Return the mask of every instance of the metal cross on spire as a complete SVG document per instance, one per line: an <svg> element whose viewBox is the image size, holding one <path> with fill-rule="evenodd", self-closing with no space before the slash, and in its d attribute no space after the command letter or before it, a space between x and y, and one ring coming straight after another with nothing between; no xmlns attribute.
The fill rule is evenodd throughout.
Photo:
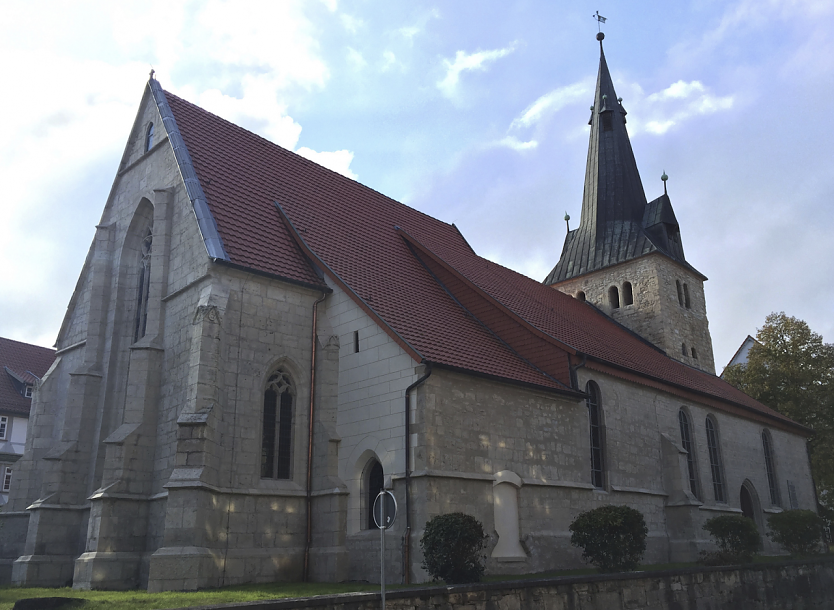
<svg viewBox="0 0 834 610"><path fill-rule="evenodd" d="M603 24L606 22L606 18L600 15L598 10L595 14L596 15L591 15L597 20L598 24L598 31L601 31L601 24Z"/></svg>

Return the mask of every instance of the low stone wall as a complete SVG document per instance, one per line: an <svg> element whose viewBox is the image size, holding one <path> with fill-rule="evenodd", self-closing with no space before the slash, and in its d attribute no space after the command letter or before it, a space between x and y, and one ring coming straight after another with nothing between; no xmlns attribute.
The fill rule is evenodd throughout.
<svg viewBox="0 0 834 610"><path fill-rule="evenodd" d="M834 608L834 556L822 559L735 567L693 568L647 573L632 573L437 587L388 591L385 604L389 610L660 610L799 610ZM249 610L286 610L308 608L332 610L375 610L380 608L380 593L358 593L302 599L255 602L231 605L204 606L204 610L226 608L245 608Z"/></svg>

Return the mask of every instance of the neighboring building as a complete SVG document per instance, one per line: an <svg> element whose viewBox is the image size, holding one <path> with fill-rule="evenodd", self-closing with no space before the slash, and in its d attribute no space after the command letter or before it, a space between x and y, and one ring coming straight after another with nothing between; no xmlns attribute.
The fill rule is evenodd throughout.
<svg viewBox="0 0 834 610"><path fill-rule="evenodd" d="M750 349L759 342L749 334L742 343L726 366L725 369L730 366L741 364L746 364L748 363ZM721 375L723 378L723 370Z"/></svg>
<svg viewBox="0 0 834 610"><path fill-rule="evenodd" d="M7 504L9 491L14 477L14 465L23 453L32 398L40 378L44 376L55 358L55 350L20 342L0 337L0 366L4 370L0 375L0 478L0 505Z"/></svg>
<svg viewBox="0 0 834 610"><path fill-rule="evenodd" d="M634 302L611 314L477 256L455 226L443 223L294 154L167 92L150 78L113 186L57 340L58 359L41 383L0 535L5 570L16 584L107 588L190 589L256 581L378 579L380 540L369 515L372 499L383 486L394 490L400 509L385 556L391 581L424 579L419 542L425 522L436 514L460 510L481 519L489 535L489 572L526 573L579 565L581 553L569 544L568 525L579 512L605 504L629 504L645 514L649 530L647 562L689 561L710 544L701 524L712 515L745 513L764 531L766 514L779 511L789 493L803 509L816 506L806 450L807 430L715 377L700 274L685 262L668 198L648 204L641 225L632 209L603 227L583 217L603 208L587 191L578 243L593 236L599 248L576 247L590 278L585 299L594 303L615 269L590 259L616 242L604 231L634 230L635 245L616 249L622 277L611 283ZM629 207L642 203L623 121L603 58L592 124L589 175L606 171L609 142L628 173ZM698 358L666 353L678 338L698 348ZM547 282L585 281L581 265ZM676 302L674 278L681 279L683 306Z"/></svg>

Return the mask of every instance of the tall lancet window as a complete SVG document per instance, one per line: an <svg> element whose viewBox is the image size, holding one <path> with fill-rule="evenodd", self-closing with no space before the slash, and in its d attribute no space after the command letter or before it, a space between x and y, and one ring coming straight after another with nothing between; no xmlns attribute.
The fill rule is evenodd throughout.
<svg viewBox="0 0 834 610"><path fill-rule="evenodd" d="M261 477L267 479L291 479L292 443L292 433L295 389L291 379L287 373L279 369L269 377L264 394L262 428Z"/></svg>
<svg viewBox="0 0 834 610"><path fill-rule="evenodd" d="M594 487L600 489L604 488L604 466L605 462L604 437L604 432L602 419L600 393L598 386L592 381L587 383L586 388L587 397L586 402L588 408L590 429L591 471L591 481Z"/></svg>
<svg viewBox="0 0 834 610"><path fill-rule="evenodd" d="M147 321L151 268L151 260L153 233L153 225L149 226L146 234L140 245L138 296L134 328L134 342L145 336Z"/></svg>

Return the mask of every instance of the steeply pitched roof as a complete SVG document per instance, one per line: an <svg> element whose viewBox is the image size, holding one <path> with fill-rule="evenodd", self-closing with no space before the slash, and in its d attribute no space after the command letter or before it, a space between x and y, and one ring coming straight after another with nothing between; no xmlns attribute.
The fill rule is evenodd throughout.
<svg viewBox="0 0 834 610"><path fill-rule="evenodd" d="M678 225L668 196L664 195L648 205L626 128L626 110L615 92L600 39L600 64L590 122L591 127L580 224L578 228L567 234L559 261L543 283L550 285L655 252L660 252L702 277L684 258Z"/></svg>
<svg viewBox="0 0 834 610"><path fill-rule="evenodd" d="M313 286L325 287L316 267L344 289L370 315L416 360L541 388L545 390L572 393L570 366L585 362L637 381L689 396L703 396L719 405L791 426L795 424L714 376L674 361L591 307L544 285L476 255L455 227L433 218L269 142L171 94L165 93L208 203L231 264Z"/></svg>
<svg viewBox="0 0 834 610"><path fill-rule="evenodd" d="M8 412L28 416L31 404L31 398L26 398L23 390L27 385L31 386L44 375L55 359L55 350L20 342L0 337L0 412Z"/></svg>

